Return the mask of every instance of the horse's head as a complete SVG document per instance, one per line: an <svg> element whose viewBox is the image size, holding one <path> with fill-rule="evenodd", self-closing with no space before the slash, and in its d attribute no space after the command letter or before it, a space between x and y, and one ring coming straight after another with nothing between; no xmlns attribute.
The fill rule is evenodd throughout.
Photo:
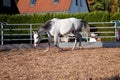
<svg viewBox="0 0 120 80"><path fill-rule="evenodd" d="M39 45L41 38L41 34L40 34L36 31L34 31L33 34L34 41L34 45L35 47Z"/></svg>

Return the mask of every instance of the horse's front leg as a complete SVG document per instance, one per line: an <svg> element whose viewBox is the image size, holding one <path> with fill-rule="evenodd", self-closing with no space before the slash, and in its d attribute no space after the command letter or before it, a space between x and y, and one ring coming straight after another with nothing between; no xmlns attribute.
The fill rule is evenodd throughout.
<svg viewBox="0 0 120 80"><path fill-rule="evenodd" d="M60 37L58 35L54 35L54 46L58 48L60 52L61 50L62 52L62 48L59 47Z"/></svg>
<svg viewBox="0 0 120 80"><path fill-rule="evenodd" d="M48 52L50 49L51 37L51 36L48 32L48 44L47 49L43 52Z"/></svg>

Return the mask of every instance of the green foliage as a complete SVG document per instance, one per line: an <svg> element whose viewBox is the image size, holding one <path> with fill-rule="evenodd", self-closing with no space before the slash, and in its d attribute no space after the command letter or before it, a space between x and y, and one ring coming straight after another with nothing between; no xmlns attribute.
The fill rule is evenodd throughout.
<svg viewBox="0 0 120 80"><path fill-rule="evenodd" d="M95 11L104 10L104 4L100 3L101 2L97 2L90 8L93 8L91 9Z"/></svg>
<svg viewBox="0 0 120 80"><path fill-rule="evenodd" d="M109 21L109 13L108 12L104 12L98 11L100 12L93 12L84 14L85 21L86 20L90 22L105 22Z"/></svg>
<svg viewBox="0 0 120 80"><path fill-rule="evenodd" d="M9 16L10 15L7 15L3 14L5 15L1 14L0 17L0 22L7 22L7 20Z"/></svg>
<svg viewBox="0 0 120 80"><path fill-rule="evenodd" d="M105 22L110 20L109 14L110 15L108 12L104 12L101 11L97 12L83 13L72 14L66 13L59 13L57 14L53 13L39 14L24 15L20 14L12 15L5 15L1 14L0 17L0 22L15 23L43 23L50 19L55 18L66 18L73 17L81 19L84 19L90 22L101 22L105 21ZM111 17L112 20L115 15L116 17L116 14L112 14ZM117 15L119 15L118 13Z"/></svg>
<svg viewBox="0 0 120 80"><path fill-rule="evenodd" d="M93 0L92 3L89 4L90 11L105 11L112 12L112 6L113 6L120 7L115 5L117 4L114 4L114 0Z"/></svg>
<svg viewBox="0 0 120 80"><path fill-rule="evenodd" d="M110 20L120 20L120 13L113 13L115 14L111 13L111 17Z"/></svg>

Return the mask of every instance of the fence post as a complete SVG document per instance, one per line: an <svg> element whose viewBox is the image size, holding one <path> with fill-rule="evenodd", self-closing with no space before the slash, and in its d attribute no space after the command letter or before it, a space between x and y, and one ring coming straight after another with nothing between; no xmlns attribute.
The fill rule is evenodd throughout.
<svg viewBox="0 0 120 80"><path fill-rule="evenodd" d="M1 27L1 45L4 45L4 41L3 32L3 23L0 23Z"/></svg>
<svg viewBox="0 0 120 80"><path fill-rule="evenodd" d="M32 24L30 24L30 42L32 45Z"/></svg>
<svg viewBox="0 0 120 80"><path fill-rule="evenodd" d="M119 21L114 21L115 23L114 27L115 29L115 34L116 42L117 42L119 37L118 34L118 27Z"/></svg>

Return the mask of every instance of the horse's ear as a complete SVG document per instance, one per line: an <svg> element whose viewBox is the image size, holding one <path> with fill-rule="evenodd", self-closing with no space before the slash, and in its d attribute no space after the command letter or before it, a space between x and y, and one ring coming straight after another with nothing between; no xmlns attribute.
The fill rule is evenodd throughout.
<svg viewBox="0 0 120 80"><path fill-rule="evenodd" d="M35 32L36 31L33 31L33 35Z"/></svg>
<svg viewBox="0 0 120 80"><path fill-rule="evenodd" d="M55 24L55 22L53 21L51 21L51 26Z"/></svg>
<svg viewBox="0 0 120 80"><path fill-rule="evenodd" d="M36 31L33 31L33 34L36 34Z"/></svg>

